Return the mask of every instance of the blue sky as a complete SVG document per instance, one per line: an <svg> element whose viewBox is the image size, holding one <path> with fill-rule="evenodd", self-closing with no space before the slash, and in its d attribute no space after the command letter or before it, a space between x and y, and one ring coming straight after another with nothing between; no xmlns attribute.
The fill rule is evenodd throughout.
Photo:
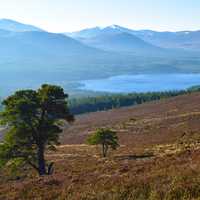
<svg viewBox="0 0 200 200"><path fill-rule="evenodd" d="M0 0L0 18L8 18L35 25L53 32L62 32L79 30L83 28L98 26L105 26L113 24L116 24L135 29L152 29L162 31L168 30L172 31L183 30L195 30L200 29L200 0Z"/></svg>

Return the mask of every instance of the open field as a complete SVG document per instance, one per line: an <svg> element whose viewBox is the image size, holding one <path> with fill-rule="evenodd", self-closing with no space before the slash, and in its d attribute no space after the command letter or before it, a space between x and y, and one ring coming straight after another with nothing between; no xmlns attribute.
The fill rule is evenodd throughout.
<svg viewBox="0 0 200 200"><path fill-rule="evenodd" d="M29 199L40 200L56 199L61 200L145 200L175 200L196 200L200 199L200 104L200 93L192 93L194 94L180 96L165 100L144 104L139 106L119 109L77 116L75 123L64 131L61 141L62 144L56 152L47 154L46 157L55 162L55 173L51 176L42 178L35 176L34 172L30 175L26 175L27 170L23 176L17 175L10 177L6 177L6 172L1 172L0 185L0 199L17 200L25 200ZM121 147L117 151L111 152L107 158L101 158L99 147L93 147L85 145L85 141L88 135L96 128L104 126L109 127L117 131Z"/></svg>

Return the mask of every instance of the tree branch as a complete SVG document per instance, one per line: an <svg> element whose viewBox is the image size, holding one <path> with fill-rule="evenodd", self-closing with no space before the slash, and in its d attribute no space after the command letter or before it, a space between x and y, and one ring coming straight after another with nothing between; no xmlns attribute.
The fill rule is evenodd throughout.
<svg viewBox="0 0 200 200"><path fill-rule="evenodd" d="M39 170L39 168L33 163L29 160L27 160L27 163L32 167L38 172Z"/></svg>

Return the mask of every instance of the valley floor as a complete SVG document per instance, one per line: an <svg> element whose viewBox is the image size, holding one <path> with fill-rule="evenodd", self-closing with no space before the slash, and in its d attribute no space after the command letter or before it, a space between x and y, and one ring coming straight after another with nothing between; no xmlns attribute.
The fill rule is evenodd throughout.
<svg viewBox="0 0 200 200"><path fill-rule="evenodd" d="M145 104L134 107L125 108L102 112L87 114L78 116L74 124L65 130L61 139L62 144L55 153L50 153L45 156L50 160L54 160L55 164L55 173L51 176L42 178L35 176L35 174L19 177L6 178L6 172L1 174L0 185L0 199L17 200L25 200L29 199L42 200L56 199L61 200L158 200L162 199L165 200L195 200L200 199L200 106L200 93L192 93L194 94L180 96L165 100ZM108 158L101 158L99 147L93 147L85 145L85 141L88 135L96 128L104 126L109 127L117 131L121 147L116 151L110 152Z"/></svg>

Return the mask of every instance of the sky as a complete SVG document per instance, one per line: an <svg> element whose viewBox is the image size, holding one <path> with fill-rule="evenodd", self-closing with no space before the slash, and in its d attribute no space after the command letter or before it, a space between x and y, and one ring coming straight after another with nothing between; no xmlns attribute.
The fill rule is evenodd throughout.
<svg viewBox="0 0 200 200"><path fill-rule="evenodd" d="M98 26L104 27L113 24L115 24L134 29L151 29L161 31L200 30L200 0L0 0L0 18L6 18L37 26L51 32L70 32L80 30L86 28Z"/></svg>

